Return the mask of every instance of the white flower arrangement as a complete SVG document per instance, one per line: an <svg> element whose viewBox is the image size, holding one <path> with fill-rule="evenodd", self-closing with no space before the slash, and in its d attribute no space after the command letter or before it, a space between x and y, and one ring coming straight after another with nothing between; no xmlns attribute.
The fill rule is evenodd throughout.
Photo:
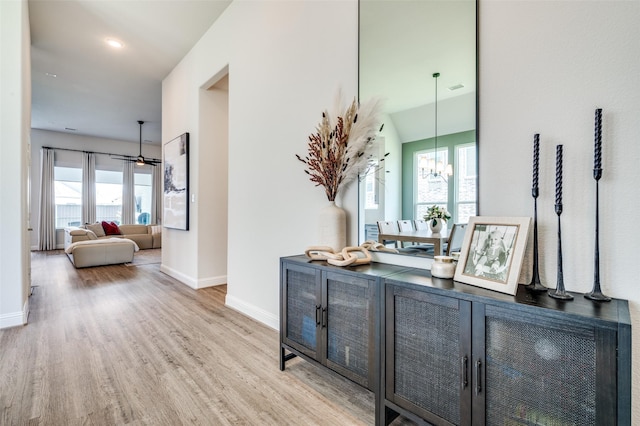
<svg viewBox="0 0 640 426"><path fill-rule="evenodd" d="M296 154L297 159L306 165L305 173L310 176L310 180L318 186L323 186L329 201L334 201L341 190L362 173L366 173L370 167L369 161L371 157L369 150L378 133L382 128L380 119L381 103L377 98L358 105L355 98L346 108L342 103L342 98L339 93L336 100L336 105L332 114L325 110L322 114L322 120L316 129L316 133L309 135L308 155L303 158Z"/></svg>
<svg viewBox="0 0 640 426"><path fill-rule="evenodd" d="M446 208L435 205L429 207L426 215L424 215L424 221L431 221L431 226L436 226L437 222L436 219L441 219L445 222L451 218L450 213L446 209Z"/></svg>

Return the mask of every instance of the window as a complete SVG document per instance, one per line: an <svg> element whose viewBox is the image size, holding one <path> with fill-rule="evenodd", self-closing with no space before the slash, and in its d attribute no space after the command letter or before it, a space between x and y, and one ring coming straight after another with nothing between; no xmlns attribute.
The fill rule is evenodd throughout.
<svg viewBox="0 0 640 426"><path fill-rule="evenodd" d="M474 143L456 146L456 188L455 211L455 217L456 223L464 223L468 222L469 218L476 215L476 193L477 181L476 158L476 145Z"/></svg>
<svg viewBox="0 0 640 426"><path fill-rule="evenodd" d="M135 173L134 176L135 213L137 223L142 224L149 224L151 220L152 187L152 175L148 173Z"/></svg>
<svg viewBox="0 0 640 426"><path fill-rule="evenodd" d="M59 167L55 166L54 172L55 210L55 228L64 228L68 226L78 226L81 224L82 208L82 168Z"/></svg>
<svg viewBox="0 0 640 426"><path fill-rule="evenodd" d="M444 165L448 164L449 148L445 147L438 149L437 165L435 159L435 152L431 150L416 152L414 158L414 180L415 184L414 209L415 218L422 218L430 206L435 205L446 208L451 212L454 223L467 223L470 217L477 215L476 198L477 179L476 158L476 147L475 143L455 145L452 152L454 156L455 172L452 176L443 175ZM453 198L449 199L449 190L453 191ZM436 170L439 175L434 175Z"/></svg>
<svg viewBox="0 0 640 426"><path fill-rule="evenodd" d="M448 149L446 148L439 149L437 154L438 164L436 164L434 150L423 151L415 153L414 163L415 189L416 193L414 197L415 214L414 218L421 218L426 214L429 207L435 204L441 207L447 208L448 201L449 187L446 178L440 174L436 176L434 173L437 169L440 173L444 169L443 165L448 164Z"/></svg>
<svg viewBox="0 0 640 426"><path fill-rule="evenodd" d="M119 171L96 170L96 217L97 221L103 221L121 223L122 211L123 179L123 173Z"/></svg>

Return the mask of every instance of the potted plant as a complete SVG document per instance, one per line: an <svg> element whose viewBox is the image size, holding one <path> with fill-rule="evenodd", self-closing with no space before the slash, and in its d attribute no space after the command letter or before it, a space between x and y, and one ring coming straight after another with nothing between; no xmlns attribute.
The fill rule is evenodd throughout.
<svg viewBox="0 0 640 426"><path fill-rule="evenodd" d="M429 207L426 215L424 215L424 220L428 222L432 232L440 232L443 226L443 223L446 223L447 220L451 219L450 213L443 207L436 205L432 205L434 206Z"/></svg>

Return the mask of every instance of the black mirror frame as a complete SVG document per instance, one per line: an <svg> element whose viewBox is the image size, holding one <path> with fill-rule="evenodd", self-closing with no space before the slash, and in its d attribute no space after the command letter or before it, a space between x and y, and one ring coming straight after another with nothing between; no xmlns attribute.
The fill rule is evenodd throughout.
<svg viewBox="0 0 640 426"><path fill-rule="evenodd" d="M480 59L479 26L479 0L475 0L475 24L476 28L475 35L475 49L476 53L475 58L476 95L475 104L475 121L476 143L476 214L481 216L480 201L480 164L479 160L480 140ZM357 72L357 84L358 98L360 101L360 66L361 62L360 57L361 53L360 49L361 43L361 6L362 0L358 0L358 21L357 26L358 40L357 55L358 53ZM357 220L358 238L360 240L361 230L364 225L360 220L360 203L358 203L358 211ZM361 189L358 185L358 200L360 200ZM359 241L360 245L365 241Z"/></svg>

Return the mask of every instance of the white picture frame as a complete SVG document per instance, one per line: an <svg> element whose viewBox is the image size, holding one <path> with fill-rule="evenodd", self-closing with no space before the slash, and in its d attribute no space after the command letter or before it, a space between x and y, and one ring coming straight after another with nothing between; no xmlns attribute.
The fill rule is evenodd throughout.
<svg viewBox="0 0 640 426"><path fill-rule="evenodd" d="M455 273L454 280L500 292L515 295L525 253L531 221L531 217L492 217L476 216L470 218Z"/></svg>

